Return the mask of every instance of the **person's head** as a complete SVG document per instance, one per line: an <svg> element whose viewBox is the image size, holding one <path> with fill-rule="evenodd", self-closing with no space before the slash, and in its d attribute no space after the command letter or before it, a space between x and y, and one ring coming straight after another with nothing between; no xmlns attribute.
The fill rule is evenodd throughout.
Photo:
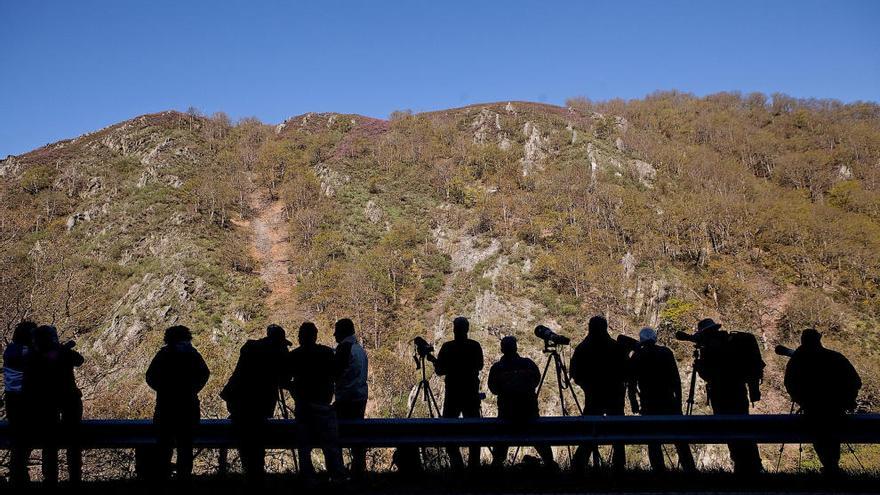
<svg viewBox="0 0 880 495"><path fill-rule="evenodd" d="M300 346L306 346L314 344L317 342L318 330L314 323L307 321L300 325L298 333L298 341Z"/></svg>
<svg viewBox="0 0 880 495"><path fill-rule="evenodd" d="M269 324L266 329L266 339L273 344L282 347L287 347L293 344L286 338L286 334L284 328L279 325L275 324Z"/></svg>
<svg viewBox="0 0 880 495"><path fill-rule="evenodd" d="M462 316L458 316L453 321L453 333L455 339L466 339L469 331L469 323L468 319Z"/></svg>
<svg viewBox="0 0 880 495"><path fill-rule="evenodd" d="M817 329L809 328L804 330L803 331L801 337L801 346L808 348L818 348L822 346L821 341L821 333L816 330Z"/></svg>
<svg viewBox="0 0 880 495"><path fill-rule="evenodd" d="M710 336L715 335L721 327L721 324L717 323L711 318L706 318L699 321L697 325L696 333L697 335Z"/></svg>
<svg viewBox="0 0 880 495"><path fill-rule="evenodd" d="M33 342L33 337L37 326L33 321L25 320L18 323L15 328L13 334L13 342L20 345L31 345Z"/></svg>
<svg viewBox="0 0 880 495"><path fill-rule="evenodd" d="M608 324L606 319L602 315L598 315L593 317L589 320L588 327L588 333L591 335L608 335Z"/></svg>
<svg viewBox="0 0 880 495"><path fill-rule="evenodd" d="M56 327L49 325L40 325L33 331L33 345L39 350L47 350L58 344L58 336Z"/></svg>
<svg viewBox="0 0 880 495"><path fill-rule="evenodd" d="M190 329L188 327L181 325L175 325L166 329L164 333L164 341L166 345L172 346L183 343L191 342L192 336Z"/></svg>
<svg viewBox="0 0 880 495"><path fill-rule="evenodd" d="M501 339L500 345L501 351L504 356L513 356L517 354L517 339L513 336L506 336Z"/></svg>
<svg viewBox="0 0 880 495"><path fill-rule="evenodd" d="M657 340L657 334L655 330L650 327L644 327L639 334L639 340L642 345L656 344Z"/></svg>
<svg viewBox="0 0 880 495"><path fill-rule="evenodd" d="M337 343L341 342L345 339L355 334L355 330L354 325L352 320L348 318L344 318L339 320L335 323L334 330L334 337Z"/></svg>

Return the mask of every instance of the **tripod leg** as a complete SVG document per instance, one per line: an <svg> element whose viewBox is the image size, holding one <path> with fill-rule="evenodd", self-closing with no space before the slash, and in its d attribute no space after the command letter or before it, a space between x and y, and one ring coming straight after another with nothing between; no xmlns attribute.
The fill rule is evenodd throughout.
<svg viewBox="0 0 880 495"><path fill-rule="evenodd" d="M435 397L429 383L426 380L425 384L426 396L427 394L429 413L430 417L434 417L431 411L432 406L438 418L442 415L440 408L437 404Z"/></svg>
<svg viewBox="0 0 880 495"><path fill-rule="evenodd" d="M413 414L415 406L418 400L421 389L424 383L420 381L417 387L417 389L411 401L409 410L407 418L411 418Z"/></svg>

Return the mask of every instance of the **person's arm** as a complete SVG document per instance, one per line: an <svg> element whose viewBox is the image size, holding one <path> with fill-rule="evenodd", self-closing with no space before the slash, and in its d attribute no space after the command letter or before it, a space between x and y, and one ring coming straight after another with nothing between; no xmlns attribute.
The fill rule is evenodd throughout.
<svg viewBox="0 0 880 495"><path fill-rule="evenodd" d="M439 376L444 376L447 372L447 365L449 350L448 343L444 343L441 347L436 358L433 362L434 362L435 373Z"/></svg>
<svg viewBox="0 0 880 495"><path fill-rule="evenodd" d="M530 385L531 389L536 392L539 385L541 376L540 371L536 363L529 358L528 367L528 378Z"/></svg>
<svg viewBox="0 0 880 495"><path fill-rule="evenodd" d="M161 379L161 374L164 367L162 362L163 360L163 352L161 349L154 357L147 370L145 378L149 387L156 391L160 388L162 380Z"/></svg>
<svg viewBox="0 0 880 495"><path fill-rule="evenodd" d="M671 350L667 354L669 374L669 379L674 398L680 405L682 398L682 385L681 378L675 357Z"/></svg>
<svg viewBox="0 0 880 495"><path fill-rule="evenodd" d="M337 380L342 377L346 370L349 366L351 358L351 354L352 344L349 342L343 342L338 345L334 357L334 375Z"/></svg>
<svg viewBox="0 0 880 495"><path fill-rule="evenodd" d="M497 368L499 363L497 363L491 367L488 378L488 387L491 393L498 395L499 391L498 374Z"/></svg>
<svg viewBox="0 0 880 495"><path fill-rule="evenodd" d="M207 383L210 375L210 371L202 356L197 351L195 354L195 359L194 390L196 394L202 390Z"/></svg>
<svg viewBox="0 0 880 495"><path fill-rule="evenodd" d="M800 375L799 364L799 358L795 355L790 358L785 370L784 381L784 386L791 398L793 402L803 405L801 402L802 398L799 375Z"/></svg>
<svg viewBox="0 0 880 495"><path fill-rule="evenodd" d="M476 353L476 357L475 362L477 373L484 368L484 360L482 348L477 342L476 348L477 352Z"/></svg>
<svg viewBox="0 0 880 495"><path fill-rule="evenodd" d="M84 363L84 357L80 353L72 349L68 349L70 361L73 367L81 367Z"/></svg>

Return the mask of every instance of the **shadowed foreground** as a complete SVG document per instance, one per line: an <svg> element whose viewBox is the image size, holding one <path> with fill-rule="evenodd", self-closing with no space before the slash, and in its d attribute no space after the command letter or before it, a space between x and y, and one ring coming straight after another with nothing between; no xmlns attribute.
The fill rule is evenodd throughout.
<svg viewBox="0 0 880 495"><path fill-rule="evenodd" d="M501 472L486 470L476 475L452 476L442 473L429 473L417 478L406 478L393 473L368 475L363 481L342 485L334 485L323 481L312 487L305 487L295 478L288 475L270 476L261 490L255 490L238 477L225 478L209 477L197 478L190 484L177 486L172 484L165 486L133 481L88 482L78 489L61 486L58 491L64 493L124 493L131 495L177 491L184 493L217 495L255 493L418 493L432 494L451 493L590 493L616 492L639 493L830 493L880 493L880 478L877 473L857 474L836 480L829 480L814 472L799 474L766 474L753 479L744 479L729 473L703 473L694 476L675 473L660 477L647 471L629 471L617 477L603 472L581 477L564 474L548 475L543 471L520 467ZM30 492L49 492L35 485Z"/></svg>

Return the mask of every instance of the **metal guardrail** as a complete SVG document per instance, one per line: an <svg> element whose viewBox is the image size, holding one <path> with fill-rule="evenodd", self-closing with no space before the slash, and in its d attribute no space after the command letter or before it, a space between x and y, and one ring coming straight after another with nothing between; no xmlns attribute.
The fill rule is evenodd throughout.
<svg viewBox="0 0 880 495"><path fill-rule="evenodd" d="M616 417L548 417L525 423L504 422L497 419L369 419L357 421L340 421L340 445L380 448L408 445L421 446L434 446L446 444L468 444L488 446L499 442L514 445L530 445L540 443L555 445L573 445L587 442L637 444L682 441L695 444L715 444L747 439L760 443L810 443L815 440L817 429L846 443L880 443L880 414L850 415L832 422L825 421L818 423L803 415L624 416ZM60 447L73 441L83 449L124 449L150 445L156 442L156 428L150 420L86 420L74 431L58 439ZM235 448L236 439L229 420L203 420L194 430L194 446L207 448ZM270 420L264 431L264 443L269 448L291 448L297 445L295 420ZM9 428L6 422L0 422L0 449L9 448Z"/></svg>

